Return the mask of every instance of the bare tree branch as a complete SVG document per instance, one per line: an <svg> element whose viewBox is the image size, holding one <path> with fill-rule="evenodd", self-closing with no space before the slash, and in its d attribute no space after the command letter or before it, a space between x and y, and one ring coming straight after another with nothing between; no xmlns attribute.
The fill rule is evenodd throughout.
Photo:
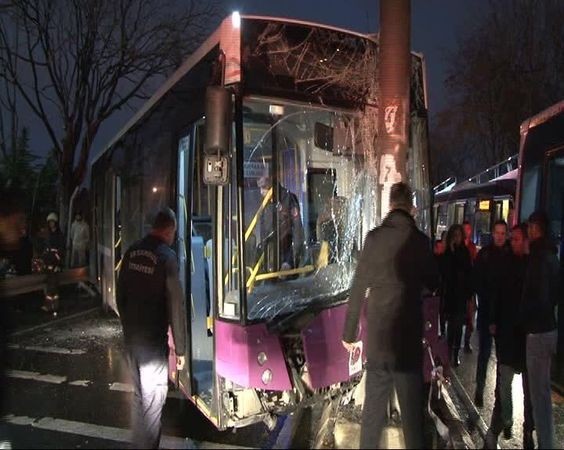
<svg viewBox="0 0 564 450"><path fill-rule="evenodd" d="M445 82L449 96L448 106L444 113L450 120L438 120L433 135L462 161L470 148L473 153L467 164L458 164L453 173L463 176L470 175L518 152L520 123L528 117L549 106L564 97L564 85L561 80L564 63L564 29L561 24L564 18L564 3L557 0L548 0L541 2L531 2L523 0L491 0L482 8L481 15L468 22L468 28L459 38L455 49L447 58L448 70ZM446 148L441 153L446 154Z"/></svg>
<svg viewBox="0 0 564 450"><path fill-rule="evenodd" d="M208 27L216 23L218 8L215 1L135 0L11 0L8 7L9 13L0 17L0 76L14 88L44 126L56 150L66 201L74 187L82 182L93 143L102 123L135 98L147 95L145 91L151 80L170 72L205 38ZM20 43L15 41L10 27L16 27L22 38ZM0 127L6 123L5 116L0 116ZM10 96L1 100L8 104ZM0 1L0 10L6 4Z"/></svg>

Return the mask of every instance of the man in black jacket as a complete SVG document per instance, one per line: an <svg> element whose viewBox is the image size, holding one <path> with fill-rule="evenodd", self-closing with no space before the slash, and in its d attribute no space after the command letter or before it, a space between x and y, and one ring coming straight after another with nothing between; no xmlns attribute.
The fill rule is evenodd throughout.
<svg viewBox="0 0 564 450"><path fill-rule="evenodd" d="M361 431L361 448L377 448L386 419L387 405L394 385L398 394L407 448L423 448L423 380L422 365L423 361L422 334L422 290L424 285L433 290L438 287L438 271L429 240L417 227L411 213L413 208L411 190L406 183L396 183L391 187L390 198L391 211L381 225L368 233L351 289L348 309L343 338L344 347L352 351L358 338L358 322L363 301L367 298L367 361L366 388Z"/></svg>
<svg viewBox="0 0 564 450"><path fill-rule="evenodd" d="M515 226L511 232L511 251L503 263L499 285L490 307L490 332L495 337L497 362L496 375L495 402L490 424L485 443L486 448L496 448L499 434L504 431L505 438L510 439L512 431L513 417L512 385L515 373L522 373L524 398L523 449L534 448L532 436L532 432L534 427L528 390L527 375L525 368L525 335L520 324L519 307L521 301L523 284L527 265L526 246L526 231L524 226Z"/></svg>
<svg viewBox="0 0 564 450"><path fill-rule="evenodd" d="M528 232L530 243L530 254L524 281L522 301L520 311L521 322L526 334L526 357L528 378L534 421L537 432L538 448L554 448L554 424L552 412L551 389L551 360L556 351L557 333L555 310L560 294L559 264L556 254L556 248L550 241L548 237L548 217L544 212L538 211L529 216Z"/></svg>
<svg viewBox="0 0 564 450"><path fill-rule="evenodd" d="M183 370L186 341L184 304L182 291L179 279L176 256L170 247L174 241L176 229L176 219L173 211L167 208L158 213L153 223L152 231L144 238L131 246L124 256L118 283L117 304L123 328L126 348L134 386L134 397L132 411L133 442L136 448L158 448L161 434L161 412L166 399L168 387L168 354L167 331L170 323L172 329L177 359L177 370Z"/></svg>
<svg viewBox="0 0 564 450"><path fill-rule="evenodd" d="M504 220L496 221L493 227L493 243L481 249L477 256L474 266L475 289L478 295L478 308L477 327L479 335L479 347L476 377L475 406L483 407L483 398L486 382L487 370L492 348L492 337L489 330L490 320L490 305L494 298L501 283L500 279L502 270L510 251L507 241L507 225Z"/></svg>

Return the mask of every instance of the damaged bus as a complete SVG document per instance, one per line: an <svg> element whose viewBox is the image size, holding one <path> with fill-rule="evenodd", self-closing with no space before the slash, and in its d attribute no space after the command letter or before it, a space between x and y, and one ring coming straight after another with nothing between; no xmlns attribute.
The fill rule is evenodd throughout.
<svg viewBox="0 0 564 450"><path fill-rule="evenodd" d="M378 184L373 174L378 104L376 38L325 26L273 18L232 15L176 71L95 159L92 166L95 243L94 267L105 307L115 310L115 284L124 250L150 230L152 212L169 205L178 216L177 254L184 293L189 352L185 369L177 374L171 345L171 376L183 393L220 429L243 426L262 421L272 426L275 416L315 402L338 398L346 402L361 377L364 354L351 355L340 345L348 291L365 233L380 220L366 213L378 210ZM410 145L408 175L416 196L418 226L430 233L430 188L428 182L427 114L423 57L412 53Z"/></svg>

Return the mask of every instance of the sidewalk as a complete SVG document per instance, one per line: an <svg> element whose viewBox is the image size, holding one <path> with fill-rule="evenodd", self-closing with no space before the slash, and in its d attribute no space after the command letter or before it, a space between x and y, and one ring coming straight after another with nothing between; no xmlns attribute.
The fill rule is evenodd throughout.
<svg viewBox="0 0 564 450"><path fill-rule="evenodd" d="M92 297L83 290L78 288L77 285L68 285L60 288L60 296L58 313L56 317L40 309L43 303L43 293L39 291L4 299L0 299L4 304L4 310L8 317L8 322L11 326L10 334L12 334L50 323L91 310L100 306L100 301L98 297Z"/></svg>
<svg viewBox="0 0 564 450"><path fill-rule="evenodd" d="M468 400L467 407L471 409L470 414L477 411L478 415L476 425L479 432L483 434L489 426L495 400L494 395L496 371L496 359L494 350L488 366L488 371L483 408L475 409L473 402L476 383L475 379L478 349L478 336L476 331L472 337L473 353L461 353L461 365L453 371L453 386L459 390L458 394ZM500 448L522 448L523 401L522 380L521 375L516 375L513 382L513 406L514 414L513 437L508 440L503 439L503 433L500 437L498 444ZM556 448L564 448L564 397L553 390L553 410L555 426ZM478 444L483 445L483 441Z"/></svg>

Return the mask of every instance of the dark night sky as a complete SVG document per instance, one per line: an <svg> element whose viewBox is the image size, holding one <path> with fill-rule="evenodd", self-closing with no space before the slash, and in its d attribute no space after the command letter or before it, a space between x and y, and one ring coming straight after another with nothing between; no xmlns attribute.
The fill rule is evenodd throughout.
<svg viewBox="0 0 564 450"><path fill-rule="evenodd" d="M411 46L413 50L425 54L428 84L429 105L431 116L445 105L445 92L443 86L445 71L444 54L453 47L457 34L468 18L472 15L470 9L477 9L481 2L463 2L459 0L412 0L412 33ZM286 17L330 25L363 33L378 31L378 12L379 6L377 0L280 0L276 1L258 0L223 0L227 12L237 10L244 14L250 14ZM92 154L96 154L126 122L133 113L127 110L111 118L102 128L96 140ZM51 146L44 131L30 113L25 113L24 121L32 130L31 147L33 151L43 155Z"/></svg>
<svg viewBox="0 0 564 450"><path fill-rule="evenodd" d="M445 73L444 53L453 47L458 32L481 2L464 2L460 0L412 0L412 31L411 46L412 50L423 53L426 59L428 82L429 106L431 111L436 111L444 105L443 81ZM375 0L281 0L277 1L257 0L227 0L226 4L233 10L238 10L243 14L254 14L287 17L340 27L363 33L377 32L379 26L378 22L379 2Z"/></svg>

